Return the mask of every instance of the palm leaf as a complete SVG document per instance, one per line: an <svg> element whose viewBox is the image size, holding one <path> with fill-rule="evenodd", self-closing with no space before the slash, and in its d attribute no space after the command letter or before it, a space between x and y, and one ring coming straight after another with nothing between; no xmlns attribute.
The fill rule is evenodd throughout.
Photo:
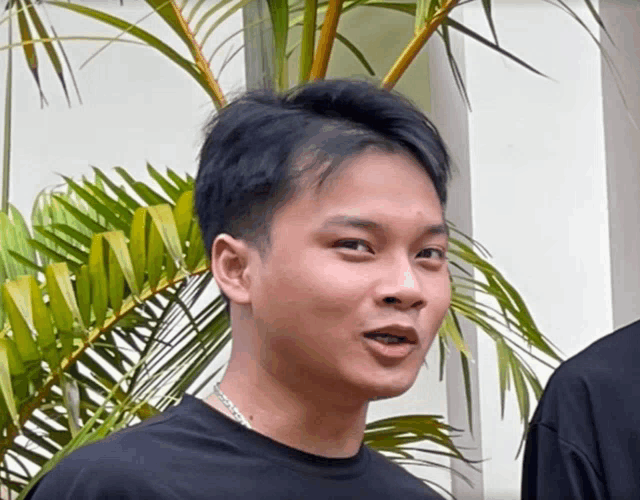
<svg viewBox="0 0 640 500"><path fill-rule="evenodd" d="M483 9L493 36L496 46L500 45L499 44L497 34L492 15L492 7L491 0L482 0ZM588 3L590 0L584 0Z"/></svg>
<svg viewBox="0 0 640 500"><path fill-rule="evenodd" d="M367 424L364 437L364 443L382 453L397 463L416 466L439 467L459 476L468 483L469 479L457 472L452 467L423 458L422 455L437 457L442 456L452 459L461 460L473 467L473 462L464 457L453 442L453 438L458 430L444 423L442 416L428 415L406 415L380 420ZM415 446L427 442L436 448L419 448ZM436 487L440 486L431 483Z"/></svg>
<svg viewBox="0 0 640 500"><path fill-rule="evenodd" d="M484 277L484 281L476 280L463 273L452 273L452 285L453 293L450 313L445 319L440 331L443 348L451 341L460 354L463 367L468 419L469 426L472 430L472 405L469 366L469 355L457 317L461 316L467 318L495 342L498 361L498 371L500 375L500 398L503 412L508 379L505 375L507 369L522 382L518 390L517 401L521 415L529 412L528 394L521 389L527 386L538 396L539 383L524 361L516 354L514 350L526 350L517 343L523 341L553 361L561 361L560 357L550 342L539 330L521 296L496 268L474 249L475 241L468 244L460 237L450 237L450 253L457 261L473 268ZM485 303L485 299L497 302L498 309ZM546 365L551 366L549 362L536 357ZM535 357L530 351L526 351L528 356Z"/></svg>
<svg viewBox="0 0 640 500"><path fill-rule="evenodd" d="M98 10L78 4L51 0L47 4L72 11L116 28L122 29L130 35L142 40L144 43L160 52L192 76L210 96L217 107L225 104L224 98L204 59L199 48L197 52L202 56L196 62L192 62L182 56L159 38L148 32L125 20ZM169 25L173 27L173 9L170 14L165 8L157 12ZM167 0L173 5L173 0Z"/></svg>
<svg viewBox="0 0 640 500"><path fill-rule="evenodd" d="M190 51L196 66L200 71L216 106L220 107L225 106L226 102L224 95L221 90L202 51L204 41L200 44L196 43L195 34L191 29L182 11L178 6L175 0L145 0L182 40Z"/></svg>
<svg viewBox="0 0 640 500"><path fill-rule="evenodd" d="M31 0L23 0L23 2L26 7L28 15L36 30L41 40L45 40L43 44L50 61L63 89L66 98L69 106L71 106L71 102L69 96L63 70L62 64L59 56L43 23L36 9ZM62 50L61 45L59 50Z"/></svg>
<svg viewBox="0 0 640 500"><path fill-rule="evenodd" d="M337 40L341 42L347 49L353 53L353 54L368 72L370 76L375 76L375 72L371 65L362 52L352 42L338 32L337 31L335 35Z"/></svg>
<svg viewBox="0 0 640 500"><path fill-rule="evenodd" d="M303 21L303 29L301 37L301 49L299 63L299 82L302 83L308 80L313 62L313 57L315 46L316 18L317 18L318 4L317 0L306 0Z"/></svg>
<svg viewBox="0 0 640 500"><path fill-rule="evenodd" d="M43 241L37 249L57 246L64 251L57 256L62 262L48 264L39 285L33 275L6 282L3 287L3 309L9 318L2 335L3 370L0 375L3 400L14 420L3 420L2 454L12 449L23 459L38 464L41 459L15 440L18 430L32 424L31 416L43 420L43 415L36 412L41 405L55 404L57 393L78 395L63 397L66 415L74 415L65 426L72 436L80 430L75 426L83 409L95 407L94 398L103 396L118 381L100 368L105 362L122 374L134 363L121 349L123 340L144 350L144 345L154 345L140 333L146 328L162 332L155 340L165 350L169 344L162 338L176 334L170 329L162 329L156 315L148 316L154 308L150 303L150 297L160 298L160 310L171 310L171 304L183 303L180 294L172 290L190 276L197 276L208 271L204 250L196 246L190 232L197 224L189 202L190 191L185 190L174 208L168 205L139 207L131 217L131 221L141 221L142 234L157 232L158 241L147 248L141 240L147 262L161 263L151 276L149 266L136 273L135 264L140 265L139 253L127 243L127 236L120 230L94 234L90 250L86 251L86 231L94 227L96 214L87 215L80 210L69 212L69 208L84 202L77 193L97 192L98 184L85 181L86 191L80 190L78 184L71 181L72 191L61 208L75 217L75 227L69 225L61 232L59 222L41 227L38 232ZM191 327L182 340L187 348L173 352L166 369L176 368L178 361L189 374L187 381L196 378L225 344L220 337L228 328L220 329L219 320L225 322L222 307L189 320ZM93 379L78 378L78 389L70 394L68 380L76 364L96 374ZM129 393L149 382L146 374L126 388ZM165 317L165 321L178 322L190 308L182 306L180 314ZM145 318L141 323L126 326L125 320L132 315ZM209 351L206 346L207 331L212 334L213 350ZM50 199L60 203L62 195L53 194ZM198 355L194 364L194 350L189 344L197 345ZM70 272L67 265L74 262L77 272ZM149 354L163 351L153 347ZM47 441L49 447L60 444ZM181 186L189 186L188 181L182 181ZM97 209L97 199L90 202ZM124 203L119 208L131 210ZM169 355L160 353L158 360ZM42 429L41 435L47 435L47 429Z"/></svg>
<svg viewBox="0 0 640 500"><path fill-rule="evenodd" d="M17 15L20 34L22 41L24 42L23 49L26 61L38 88L42 102L45 100L40 80L37 55L35 50L35 46L31 43L33 39L26 14L26 10L21 0L17 0L16 4L17 8Z"/></svg>
<svg viewBox="0 0 640 500"><path fill-rule="evenodd" d="M22 48L25 56L25 60L35 81L42 101L46 102L40 81L38 56L34 42L42 43L45 53L57 76L67 101L70 106L68 91L61 59L64 55L62 45L55 46L38 12L37 4L30 0L13 0L7 3L7 15L6 19L11 27L13 19L17 17ZM73 77L73 73L68 65L69 73ZM34 30L37 34L38 38L34 38Z"/></svg>
<svg viewBox="0 0 640 500"><path fill-rule="evenodd" d="M542 73L533 67L514 55L498 46L497 44L490 41L451 18L448 18L443 21L443 25L446 25L462 33L496 51L505 57L517 63L532 72L540 76L547 76Z"/></svg>
<svg viewBox="0 0 640 500"><path fill-rule="evenodd" d="M222 0L208 10L204 17L208 18L223 7L227 7L226 11L211 23L204 35L200 39L199 43L203 46L210 40L210 38L218 27L222 25L228 18L253 1L254 0L237 0L232 3L232 0Z"/></svg>
<svg viewBox="0 0 640 500"><path fill-rule="evenodd" d="M468 108L471 110L471 105L462 74L452 50L448 25L443 23L439 32L438 33L442 39L445 47L445 51L456 85Z"/></svg>
<svg viewBox="0 0 640 500"><path fill-rule="evenodd" d="M273 32L276 67L276 81L279 89L286 90L289 86L287 70L287 60L286 56L289 25L289 19L288 0L269 0L268 5L272 24Z"/></svg>

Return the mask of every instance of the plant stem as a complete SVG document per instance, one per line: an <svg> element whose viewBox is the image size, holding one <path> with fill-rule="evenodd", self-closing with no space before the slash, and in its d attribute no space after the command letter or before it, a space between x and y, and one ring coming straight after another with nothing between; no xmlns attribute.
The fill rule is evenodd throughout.
<svg viewBox="0 0 640 500"><path fill-rule="evenodd" d="M278 90L283 91L288 88L288 69L287 44L289 24L289 9L288 0L268 0L267 3L269 9L272 25L273 32L275 72L276 82Z"/></svg>
<svg viewBox="0 0 640 500"><path fill-rule="evenodd" d="M9 43L7 67L5 106L4 135L2 177L1 211L8 214L9 210L10 172L11 133L12 115L12 53L13 49L11 48L12 40L12 21L9 17L8 37Z"/></svg>
<svg viewBox="0 0 640 500"><path fill-rule="evenodd" d="M315 46L316 17L317 15L317 0L306 0L305 5L305 9L303 21L303 29L301 39L301 48L299 64L299 84L308 81L313 62L313 54Z"/></svg>
<svg viewBox="0 0 640 500"><path fill-rule="evenodd" d="M385 76L382 82L382 87L388 90L392 89L405 72L422 48L455 6L459 3L459 0L447 0L443 6L435 12L433 17L422 27L405 48L400 56L389 71Z"/></svg>
<svg viewBox="0 0 640 500"><path fill-rule="evenodd" d="M191 44L190 48L195 60L196 65L203 74L211 92L216 109L220 109L227 104L224 94L213 74L211 68L202 52L202 47L196 41L189 27L187 22L182 13L175 0L170 0L171 7L173 8L174 12L180 23L181 29L188 38Z"/></svg>
<svg viewBox="0 0 640 500"><path fill-rule="evenodd" d="M337 29L338 22L342 8L343 0L329 0L328 8L326 12L320 37L318 41L318 45L311 70L310 79L315 80L320 79L324 79L327 71L328 63L330 56Z"/></svg>

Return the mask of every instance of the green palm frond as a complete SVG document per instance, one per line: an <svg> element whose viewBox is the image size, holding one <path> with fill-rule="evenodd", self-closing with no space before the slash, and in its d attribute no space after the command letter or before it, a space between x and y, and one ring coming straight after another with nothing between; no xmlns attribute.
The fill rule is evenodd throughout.
<svg viewBox="0 0 640 500"><path fill-rule="evenodd" d="M459 477L469 483L468 478L449 466L423 457L445 457L460 460L473 467L475 462L466 458L454 444L453 439L459 431L443 422L443 417L435 415L405 415L397 417L393 417L367 423L363 443L380 452L398 464L442 468ZM421 447L425 442L435 446L429 449ZM432 486L439 486L432 483Z"/></svg>
<svg viewBox="0 0 640 500"><path fill-rule="evenodd" d="M17 482L7 483L14 491L20 490L17 500L23 499L37 482L66 456L75 450L81 447L101 439L111 433L140 421L140 417L145 418L150 415L148 410L151 406L147 398L135 399L124 394L121 385L135 371L139 369L148 361L147 356L142 356L138 362L124 375L119 383L111 384L110 389L105 395L101 405L95 407L92 416L73 436L63 436L63 440L57 439L59 447L48 450L54 455L33 475L23 467L26 474L22 478L25 484L21 484ZM34 433L30 433L34 441L46 447L46 443ZM164 397L162 402L173 403L170 397ZM16 460L16 454L9 450L14 455L12 459ZM55 435L53 430L49 436Z"/></svg>
<svg viewBox="0 0 640 500"><path fill-rule="evenodd" d="M293 47L300 46L299 82L324 77L334 39L341 40L358 59L369 74L373 74L372 67L363 50L348 40L344 33L338 34L335 28L341 16L365 6L392 10L410 15L414 20L414 35L381 82L387 88L392 88L433 33L438 33L448 48L448 27L479 42L537 74L543 74L509 51L500 46L492 12L492 0L482 0L482 5L493 39L489 40L453 19L450 14L462 3L458 0L417 0L413 2L388 2L377 0L346 0L332 3L328 1L307 0L298 2L269 2L269 18L260 21L271 27L273 34L273 51L276 70L273 80L282 91L288 87L287 69L291 48L287 49L287 40L293 38ZM132 37L163 54L193 77L209 95L216 106L224 106L226 100L211 67L211 57L205 57L205 47L216 31L226 20L254 0L223 0L214 4L200 0L144 0L150 9L149 15L157 15L178 37L182 47L173 47L159 37L140 27L138 23L129 21L83 4L58 0L44 0L44 4L68 10L116 28L121 31L111 42L126 36ZM61 82L65 95L69 99L61 61L64 53L52 43L58 38L47 33L38 11L38 5L29 0L9 0L7 19L17 18L26 61L36 80L41 93L36 45L42 45ZM597 42L597 37L569 5L559 0L557 6L569 13ZM461 93L466 101L464 85L458 74L452 52L447 49L447 56ZM600 16L590 0L584 0L590 14L609 37ZM291 30L294 26L304 27L298 35ZM181 55L183 47L189 54L189 58ZM325 18L330 20L323 35ZM607 55L603 46L598 44L601 51ZM317 43L315 34L319 30L320 34Z"/></svg>
<svg viewBox="0 0 640 500"><path fill-rule="evenodd" d="M11 137L12 79L12 25L17 22L21 46L27 66L34 77L42 102L46 102L40 79L40 61L38 53L42 51L57 75L68 104L70 100L65 73L73 81L80 102L80 96L75 79L62 45L61 40L98 40L102 37L58 37L53 26L47 31L40 14L41 4L68 10L120 30L119 34L109 40L107 45L128 37L158 51L189 74L209 96L218 109L226 104L226 99L212 68L212 55L206 58L205 47L217 29L231 16L254 0L223 0L212 5L202 0L144 0L151 10L144 18L156 14L178 37L182 46L176 47L133 22L83 4L58 0L7 0L5 16L0 24L8 23L9 44L4 48L8 49L7 81L5 98L4 147L1 203L3 212L8 210ZM357 59L372 77L375 73L364 51L336 29L340 17L361 7L376 7L404 13L414 18L414 34L381 81L383 87L391 90L433 34L437 33L443 41L456 84L469 108L470 104L462 76L450 46L449 28L471 38L539 75L543 74L512 53L500 46L493 18L491 0L481 0L493 38L492 42L453 19L450 14L462 3L458 0L417 0L413 2L388 2L377 0L334 0L328 1L306 0L296 3L269 1L269 18L258 21L270 26L273 34L271 51L274 57L276 71L270 78L276 88L284 90L289 87L288 71L289 59L295 47L300 47L298 84L311 79L324 78L335 39L339 40ZM619 92L627 109L627 101L622 91L620 79L609 55L597 36L567 3L559 0L555 4L578 22L595 42L614 74ZM583 0L599 27L611 38L591 0ZM301 34L293 36L292 28L302 26ZM228 62L228 57L218 70L218 76ZM181 55L186 47L189 56ZM288 40L292 40L292 47L287 47ZM63 67L63 59L67 67L66 73ZM320 34L316 44L316 31ZM239 53L239 47L231 57Z"/></svg>
<svg viewBox="0 0 640 500"><path fill-rule="evenodd" d="M34 221L46 223L33 228L39 239L23 236L22 243L29 241L35 250L32 259L35 266L42 262L43 273L35 272L6 281L2 288L4 323L0 333L0 387L2 391L0 452L39 467L50 458L45 445L57 447L75 435L99 405L105 393L118 383L140 356L147 355L151 361L126 382L124 392L133 396L151 386L150 374L160 369L172 380L163 380L156 393L180 395L193 383L229 340L229 327L221 299L211 302L199 313L190 313L193 302L211 282L198 225L192 212L192 182L175 175L164 176L160 183L162 193L133 180L122 170L121 175L138 198L177 200L158 205L145 205L131 197L123 200L104 186L102 172L93 183L85 179L81 184L68 179L69 192L44 194L34 211ZM56 431L59 442L39 437L38 453L30 450L36 436L49 436ZM63 425L64 430L52 427L52 418ZM55 416L40 411L44 407L55 410ZM19 266L10 256L6 260L10 265ZM22 443L20 433L29 438L27 443ZM23 227L14 221L11 230ZM3 250L10 239L2 239ZM113 212L104 211L105 206L113 207ZM145 416L155 413L148 407Z"/></svg>
<svg viewBox="0 0 640 500"><path fill-rule="evenodd" d="M540 331L519 292L488 260L482 247L459 231L450 222L455 236L450 239L450 248L453 292L450 310L440 330L441 362L440 372L442 379L445 354L441 352L451 342L461 356L469 425L472 431L471 405L470 360L458 317L466 318L494 342L497 355L497 365L500 381L500 391L501 411L503 415L506 395L512 378L515 382L516 398L524 430L530 414L530 391L538 400L542 392L541 384L526 360L533 359L551 368L562 359L554 345Z"/></svg>
<svg viewBox="0 0 640 500"><path fill-rule="evenodd" d="M48 61L58 78L68 104L71 104L66 77L62 62L65 58L62 47L54 45L55 34L47 29L43 21L36 2L32 0L7 0L4 17L0 20L0 24L6 23L11 24L17 21L22 48L26 63L34 79L43 102L46 102L40 79L41 64L39 58L37 45L41 46ZM72 73L69 65L66 70Z"/></svg>
<svg viewBox="0 0 640 500"><path fill-rule="evenodd" d="M411 449L409 445L416 445L427 440L442 447L448 455L462 460L466 460L454 444L450 433L458 430L442 422L443 417L432 415L405 415L400 417L393 417L369 423L366 427L364 443L381 452L403 458L415 458L410 454Z"/></svg>

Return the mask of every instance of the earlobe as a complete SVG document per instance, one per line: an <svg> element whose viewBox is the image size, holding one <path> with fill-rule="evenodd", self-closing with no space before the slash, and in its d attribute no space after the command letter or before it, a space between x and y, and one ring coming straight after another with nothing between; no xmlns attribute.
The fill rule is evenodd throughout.
<svg viewBox="0 0 640 500"><path fill-rule="evenodd" d="M211 265L211 270L217 284L221 291L233 302L240 304L246 304L250 303L250 298L249 249L245 242L234 238L227 234L220 234L215 239L212 246Z"/></svg>

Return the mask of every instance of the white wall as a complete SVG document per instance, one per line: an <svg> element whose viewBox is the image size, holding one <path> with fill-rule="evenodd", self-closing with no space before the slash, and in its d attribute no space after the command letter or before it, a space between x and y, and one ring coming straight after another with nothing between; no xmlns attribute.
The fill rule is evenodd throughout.
<svg viewBox="0 0 640 500"><path fill-rule="evenodd" d="M90 164L106 170L121 165L137 179L146 180L146 161L161 171L167 166L178 171L196 173L197 156L202 139L201 128L214 108L207 94L180 68L152 49L129 44L115 43L102 52L82 70L76 69L106 42L68 41L65 45L79 84L83 104L79 105L68 77L73 107L68 107L61 88L42 50L40 56L43 87L50 106L41 109L35 82L28 70L21 50L14 50L15 67L11 191L10 199L24 215L30 214L33 201L39 190L60 183L59 174L76 177L91 174ZM105 36L115 36L117 30L49 5L46 10L60 37L101 33ZM126 1L121 8L119 2L94 0L90 5L135 22L150 11L144 2ZM244 59L241 51L221 74L220 83L225 91L236 91L244 89ZM237 13L219 28L219 32L206 47L211 51L227 37L242 26L242 13ZM177 36L153 15L141 23L141 27L163 37L168 35L177 40ZM214 72L218 69L232 46L235 50L242 45L242 35L230 40L214 59ZM0 95L4 103L6 51L0 54ZM181 47L179 39L171 46Z"/></svg>
<svg viewBox="0 0 640 500"><path fill-rule="evenodd" d="M541 78L491 52L472 40L465 40L466 61L465 72L473 110L469 115L469 133L474 237L485 245L493 255L495 264L522 294L541 330L568 358L613 329L612 313L605 154L603 129L600 54L583 29L571 18L552 5L533 0L517 2L493 1L494 18L501 45L552 78ZM489 460L483 465L485 499L497 500L519 498L522 455L514 461L522 430L513 392L507 404L504 421L500 421L496 359L493 343L485 335L479 334L479 368L483 454ZM463 19L467 26L490 37L481 3L464 6ZM567 2L595 30L596 26L582 0ZM550 371L539 367L537 372L545 384Z"/></svg>

